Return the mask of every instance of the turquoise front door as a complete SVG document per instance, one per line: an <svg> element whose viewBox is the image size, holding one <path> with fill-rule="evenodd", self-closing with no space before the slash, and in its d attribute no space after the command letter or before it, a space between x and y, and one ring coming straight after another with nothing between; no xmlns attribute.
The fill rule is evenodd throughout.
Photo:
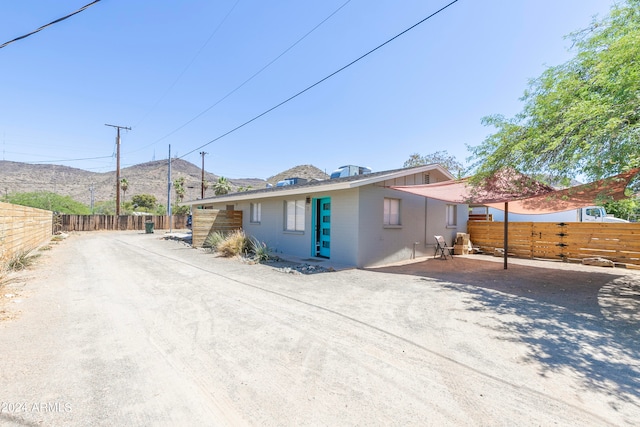
<svg viewBox="0 0 640 427"><path fill-rule="evenodd" d="M329 197L316 199L316 228L316 256L330 258L330 234L331 230L330 226L331 220L331 201Z"/></svg>

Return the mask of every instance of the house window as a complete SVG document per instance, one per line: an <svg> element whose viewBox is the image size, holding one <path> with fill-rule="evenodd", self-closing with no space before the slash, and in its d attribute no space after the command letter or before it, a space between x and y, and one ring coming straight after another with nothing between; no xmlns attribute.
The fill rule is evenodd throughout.
<svg viewBox="0 0 640 427"><path fill-rule="evenodd" d="M285 231L304 231L305 227L305 199L290 201L284 201L285 209Z"/></svg>
<svg viewBox="0 0 640 427"><path fill-rule="evenodd" d="M261 221L261 203L251 203L250 206L250 222L253 223L260 223Z"/></svg>
<svg viewBox="0 0 640 427"><path fill-rule="evenodd" d="M428 174L424 174L423 176L423 180L422 184L430 184L430 175Z"/></svg>
<svg viewBox="0 0 640 427"><path fill-rule="evenodd" d="M400 225L400 199L384 198L384 206L383 225Z"/></svg>
<svg viewBox="0 0 640 427"><path fill-rule="evenodd" d="M457 227L457 205L449 204L446 207L446 226L449 227Z"/></svg>

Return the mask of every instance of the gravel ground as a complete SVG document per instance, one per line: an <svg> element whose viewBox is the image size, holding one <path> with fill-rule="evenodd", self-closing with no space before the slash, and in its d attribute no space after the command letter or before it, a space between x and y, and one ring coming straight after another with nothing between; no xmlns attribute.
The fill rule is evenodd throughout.
<svg viewBox="0 0 640 427"><path fill-rule="evenodd" d="M291 274L274 265L255 265L216 257L160 235L128 232L74 234L44 253L32 269L9 276L0 289L0 346L3 350L0 377L0 425L400 425L637 425L640 413L640 275L635 271L512 259L508 271L503 270L501 260L483 256L456 257L452 260L427 259L416 263L366 270L352 269L313 274Z"/></svg>

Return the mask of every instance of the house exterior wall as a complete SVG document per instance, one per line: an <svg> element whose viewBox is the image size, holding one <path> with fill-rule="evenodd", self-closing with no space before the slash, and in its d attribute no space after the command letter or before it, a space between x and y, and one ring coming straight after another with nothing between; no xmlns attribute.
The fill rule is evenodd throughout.
<svg viewBox="0 0 640 427"><path fill-rule="evenodd" d="M311 209L309 204L305 205L305 231L285 231L284 203L288 200L299 200L305 198L300 196L296 196L291 198L281 197L276 198L256 199L252 203L261 203L261 221L258 223L251 223L250 206L250 202L243 201L234 203L234 210L243 210L243 222L242 226L245 234L266 243L275 253L282 253L295 254L299 256L306 256L310 255L307 242L310 235L311 219ZM213 204L214 209L223 209L230 203Z"/></svg>
<svg viewBox="0 0 640 427"><path fill-rule="evenodd" d="M386 180L380 185L385 186L390 186L395 185L399 186L412 185L420 185L424 184L442 182L450 179L437 170L429 170L429 171L411 174L396 178L392 179Z"/></svg>
<svg viewBox="0 0 640 427"><path fill-rule="evenodd" d="M331 259L337 262L349 265L361 266L358 262L358 256L359 246L358 242L359 236L360 206L358 202L359 194L359 189L354 189L331 192L325 196L331 197L332 202L331 235Z"/></svg>
<svg viewBox="0 0 640 427"><path fill-rule="evenodd" d="M446 223L446 209L447 203L386 188L380 185L371 185L359 188L359 223L358 256L356 265L360 267L380 265L412 259L414 257L430 256L434 254L435 242L433 235L443 235L448 243L452 243L455 238L457 232L466 232L466 223L468 216L468 210L466 205L457 205L457 226L447 228ZM400 226L383 226L383 210L384 198L400 199Z"/></svg>
<svg viewBox="0 0 640 427"><path fill-rule="evenodd" d="M350 265L357 265L357 226L358 216L357 189L352 189L322 193L316 193L303 196L256 199L252 203L261 203L261 223L251 223L250 202L238 202L234 204L234 209L243 211L243 228L246 234L266 243L275 253L294 255L300 257L308 257L313 255L314 230L312 220L313 199L327 197L331 197L331 239L330 258L337 262ZM285 231L284 216L284 204L286 200L305 199L310 197L311 203L305 205L305 230L301 232L293 232ZM215 209L224 209L228 203L222 203L210 205Z"/></svg>
<svg viewBox="0 0 640 427"><path fill-rule="evenodd" d="M417 196L377 186L373 185L360 188L360 214L358 266L371 266L411 259L413 252L414 242L420 242L416 247L416 256L421 256L421 252L424 243L422 237L424 230L425 222L424 197ZM384 197L400 199L400 226L393 225L385 226L383 223Z"/></svg>
<svg viewBox="0 0 640 427"><path fill-rule="evenodd" d="M435 251L435 235L440 235L444 237L447 244L453 245L457 233L462 232L466 233L468 217L468 205L457 205L457 226L447 226L446 219L446 212L448 203L443 201L432 199L426 199L427 209L428 213L427 222L426 239L428 248L431 252Z"/></svg>
<svg viewBox="0 0 640 427"><path fill-rule="evenodd" d="M434 235L443 235L449 244L453 243L457 232L465 232L468 215L467 205L457 205L457 227L446 228L446 210L447 203L387 188L392 185L417 185L425 183L425 175L429 175L429 183L447 181L448 177L435 169L426 173L417 173L381 182L348 189L320 191L312 188L310 193L290 196L260 198L258 194L252 203L261 203L261 222L257 224L251 223L250 201L239 201L234 204L234 209L243 211L243 228L246 234L266 243L277 254L287 254L305 258L314 255L313 199L331 197L331 224L330 259L337 263L362 267L378 265L407 260L413 257L430 256L434 253ZM289 232L284 230L284 204L286 200L307 200L311 203L305 203L305 230L301 232ZM383 226L384 197L400 199L400 226ZM215 209L225 209L229 202L207 204Z"/></svg>

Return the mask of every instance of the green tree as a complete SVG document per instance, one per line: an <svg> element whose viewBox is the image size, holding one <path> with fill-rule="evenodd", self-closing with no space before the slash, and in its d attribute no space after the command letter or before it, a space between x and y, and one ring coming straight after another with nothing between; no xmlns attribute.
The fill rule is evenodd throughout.
<svg viewBox="0 0 640 427"><path fill-rule="evenodd" d="M116 204L115 200L109 200L105 201L100 201L95 203L94 208L94 214L99 215L115 215L115 208Z"/></svg>
<svg viewBox="0 0 640 427"><path fill-rule="evenodd" d="M145 209L148 211L152 211L156 209L157 199L156 197L150 194L140 194L132 196L131 202L138 208Z"/></svg>
<svg viewBox="0 0 640 427"><path fill-rule="evenodd" d="M184 215L189 214L190 210L190 206L187 206L174 204L173 206L172 204L172 215Z"/></svg>
<svg viewBox="0 0 640 427"><path fill-rule="evenodd" d="M513 167L522 172L534 176L543 175L553 180L582 174L593 180L619 173L640 165L640 0L627 0L613 6L608 16L599 21L594 19L590 27L570 35L576 55L564 64L548 68L541 76L531 81L522 98L524 109L513 118L508 119L500 115L485 117L483 123L497 130L471 151L479 177L486 177L505 167Z"/></svg>
<svg viewBox="0 0 640 427"><path fill-rule="evenodd" d="M640 201L636 197L632 197L627 199L616 201L607 202L604 206L607 213L612 214L616 217L628 220L636 220L640 211Z"/></svg>
<svg viewBox="0 0 640 427"><path fill-rule="evenodd" d="M185 179L184 177L180 177L176 179L175 179L173 183L177 198L180 203L184 198L186 193L185 184Z"/></svg>
<svg viewBox="0 0 640 427"><path fill-rule="evenodd" d="M31 192L27 193L17 193L9 194L6 199L8 203L48 210L65 214L70 214L85 215L91 213L90 208L83 204L74 200L68 196L63 196L49 192Z"/></svg>
<svg viewBox="0 0 640 427"><path fill-rule="evenodd" d="M460 179L465 170L464 166L455 157L451 155L445 150L443 151L439 151L422 156L418 153L411 154L409 158L403 165L404 168L432 164L439 164L450 172L450 173Z"/></svg>
<svg viewBox="0 0 640 427"><path fill-rule="evenodd" d="M231 185L227 178L221 176L218 179L213 185L214 193L217 196L228 194L231 190Z"/></svg>

